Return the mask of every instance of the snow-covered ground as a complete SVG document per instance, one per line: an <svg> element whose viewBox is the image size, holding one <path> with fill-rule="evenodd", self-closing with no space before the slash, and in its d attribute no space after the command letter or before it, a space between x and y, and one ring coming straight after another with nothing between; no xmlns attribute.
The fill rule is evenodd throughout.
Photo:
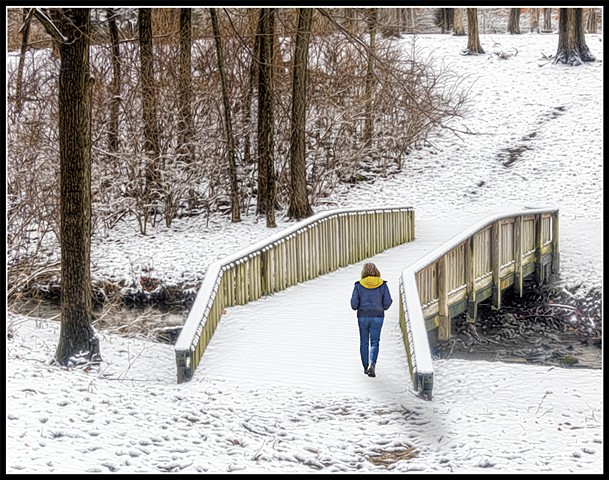
<svg viewBox="0 0 609 480"><path fill-rule="evenodd" d="M362 265L354 265L245 306L231 308L221 322L191 383L176 385L173 347L138 339L101 334L102 367L100 371L63 370L47 365L57 344L59 324L7 313L13 337L7 340L7 473L115 473L202 472L282 473L420 471L427 473L603 473L603 371L457 360L434 360L434 398L430 403L412 395L397 320L397 302L389 311L383 331L377 378L372 379L362 374L358 356L357 328L347 300ZM597 62L575 67L553 65L541 57L556 52L558 35L481 35L485 56L461 56L468 39L446 35L419 35L416 43L471 80L475 112L463 122L476 134L460 140L454 137L435 138L433 149L411 153L401 174L336 191L331 200L338 207L407 205L415 207L417 240L373 257L397 300L397 275L408 258L426 252L488 214L509 209L552 206L560 208L561 283L584 291L602 287L603 57L602 34L585 35ZM170 230L160 227L156 234L141 238L133 225L122 225L105 238L95 239L92 254L96 277L130 278L142 264L153 265L154 274L168 283L199 279L209 263L272 234L260 219L246 217L237 225L225 218L177 220ZM514 46L519 54L503 61L492 55L494 48L509 52ZM333 334L349 322L354 322L349 335ZM506 165L508 151L522 151L513 163ZM292 224L279 218L279 229Z"/></svg>

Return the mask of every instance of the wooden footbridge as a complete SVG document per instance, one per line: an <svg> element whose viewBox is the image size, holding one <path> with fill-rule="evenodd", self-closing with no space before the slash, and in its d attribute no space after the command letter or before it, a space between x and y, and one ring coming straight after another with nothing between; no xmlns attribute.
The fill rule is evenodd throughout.
<svg viewBox="0 0 609 480"><path fill-rule="evenodd" d="M547 282L551 275L559 271L558 210L553 208L541 208L494 214L480 220L429 252L414 257L391 260L391 269L397 268L398 307L398 319L407 362L402 366L409 374L414 392L428 400L432 398L434 368L429 343L431 335L447 340L451 335L451 319L465 311L469 322L476 322L478 303L490 298L493 308L500 309L502 293L511 288L518 294L522 295L525 278L532 276L539 283ZM175 347L178 384L192 379L221 320L230 307L247 304L295 286L306 283L363 261L403 244L415 245L423 241L415 238L415 213L411 207L345 209L322 212L277 233L273 236L210 265ZM353 316L346 299L343 313L334 314ZM338 331L337 338L346 336ZM356 351L358 346L348 346ZM337 321L331 327L338 328Z"/></svg>

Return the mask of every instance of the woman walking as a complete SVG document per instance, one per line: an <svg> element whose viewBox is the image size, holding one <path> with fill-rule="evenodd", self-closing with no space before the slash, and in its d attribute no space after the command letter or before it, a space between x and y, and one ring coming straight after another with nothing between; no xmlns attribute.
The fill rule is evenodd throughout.
<svg viewBox="0 0 609 480"><path fill-rule="evenodd" d="M384 312L392 305L392 299L386 282L382 280L380 272L374 263L365 263L361 272L361 279L355 283L351 300L351 308L357 311L360 339L360 353L365 375L376 377L375 369L379 352L380 335L384 319Z"/></svg>

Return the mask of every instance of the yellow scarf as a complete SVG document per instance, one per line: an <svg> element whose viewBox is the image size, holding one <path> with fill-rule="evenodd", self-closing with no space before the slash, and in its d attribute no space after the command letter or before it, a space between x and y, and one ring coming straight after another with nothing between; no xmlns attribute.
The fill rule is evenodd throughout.
<svg viewBox="0 0 609 480"><path fill-rule="evenodd" d="M367 276L359 281L360 284L364 287L368 289L371 289L376 288L383 284L384 280L383 281L380 277L372 276Z"/></svg>

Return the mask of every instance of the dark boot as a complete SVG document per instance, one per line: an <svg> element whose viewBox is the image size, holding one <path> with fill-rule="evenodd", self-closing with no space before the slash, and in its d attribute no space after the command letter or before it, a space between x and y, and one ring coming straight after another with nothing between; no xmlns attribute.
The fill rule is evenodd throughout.
<svg viewBox="0 0 609 480"><path fill-rule="evenodd" d="M374 377L376 376L375 371L375 364L370 364L368 369L367 373L369 377Z"/></svg>
<svg viewBox="0 0 609 480"><path fill-rule="evenodd" d="M364 372L367 376L368 372L368 366L366 366L368 365L364 366Z"/></svg>

